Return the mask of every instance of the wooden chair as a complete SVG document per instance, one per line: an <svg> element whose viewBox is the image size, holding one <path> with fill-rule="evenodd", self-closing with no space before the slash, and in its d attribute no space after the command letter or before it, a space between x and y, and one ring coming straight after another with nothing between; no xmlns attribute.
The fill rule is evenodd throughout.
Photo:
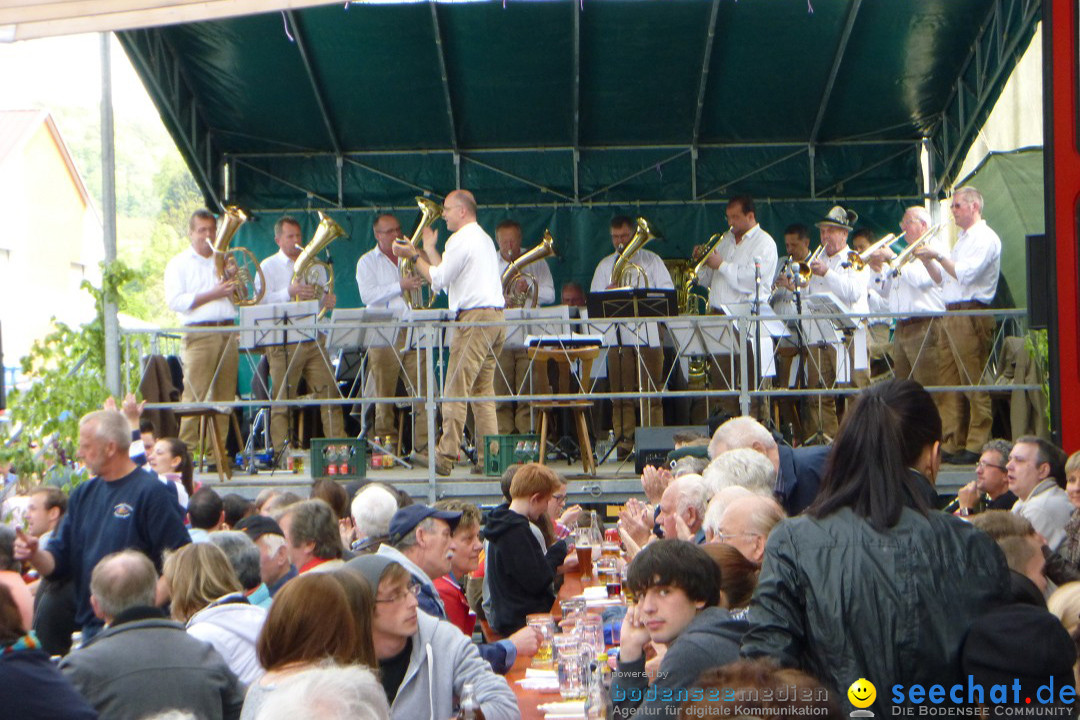
<svg viewBox="0 0 1080 720"><path fill-rule="evenodd" d="M229 408L196 408L181 406L173 407L173 412L178 421L186 417L193 417L198 418L199 425L198 436L198 447L189 449L194 457L198 455L200 472L203 467L205 456L205 446L208 434L215 462L219 480L230 479L232 474L232 464L228 458L224 442L228 439L219 437L216 424L213 420L217 415L228 414L237 436L241 437L239 426L234 413Z"/></svg>
<svg viewBox="0 0 1080 720"><path fill-rule="evenodd" d="M572 363L581 361L581 380L576 390L584 396L582 400L533 401L530 406L540 414L539 464L545 464L547 439L553 410L572 410L580 449L584 473L596 476L596 466L585 415L593 406L593 401L587 397L587 381L591 374L593 362L598 358L600 349L597 345L577 348L563 348L529 347L527 352L534 365L533 372L546 377L549 360L558 364L558 392L570 392Z"/></svg>

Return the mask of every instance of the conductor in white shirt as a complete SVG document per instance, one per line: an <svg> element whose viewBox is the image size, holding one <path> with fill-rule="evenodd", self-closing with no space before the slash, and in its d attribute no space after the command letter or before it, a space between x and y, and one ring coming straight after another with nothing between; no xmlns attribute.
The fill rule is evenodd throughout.
<svg viewBox="0 0 1080 720"><path fill-rule="evenodd" d="M378 216L372 226L377 246L360 257L356 269L356 279L362 304L367 308L392 311L397 318L408 309L404 294L418 289L426 282L415 273L403 278L399 271L397 258L393 252L394 241L403 237L401 224L395 215L386 213ZM421 403L414 401L426 397L424 350L404 350L407 331L400 329L392 346L372 347L368 350L368 365L376 396L382 397L395 397L399 378L403 381L406 394L414 400L412 407L412 443L413 459L425 463L428 443L428 429ZM375 409L374 437L388 437L390 446L397 446L398 431L394 421L394 405L379 402Z"/></svg>
<svg viewBox="0 0 1080 720"><path fill-rule="evenodd" d="M776 243L770 234L763 230L757 221L754 201L748 194L731 197L726 207L726 216L729 227L708 257L697 279L703 285L709 288L710 313L719 314L729 313L738 316L749 316L755 299L767 304L769 297L769 285L775 275L778 258ZM738 353L734 346L732 354L715 355L709 365L710 385L715 390L736 390L735 378L739 378ZM721 399L721 409L730 415L739 415L738 399L732 395ZM694 250L694 256L699 257L704 248L698 245ZM744 343L751 338L744 330L741 339ZM751 350L746 357L753 357ZM750 376L754 381L752 368Z"/></svg>
<svg viewBox="0 0 1080 720"><path fill-rule="evenodd" d="M267 348L266 352L271 376L273 401L296 399L298 382L303 378L312 394L325 399L340 397L327 355L324 336L320 334L317 341L292 342ZM288 215L281 217L274 225L274 239L280 251L262 261L261 266L267 287L260 304L272 304L317 299L318 286L293 281L295 263L303 248L303 239L299 222ZM289 415L291 407L272 407L270 429L275 453L282 453L289 438ZM324 437L341 437L344 427L340 406L322 405L321 412ZM334 309L337 297L330 292L323 292L319 309ZM315 318L302 318L299 322L310 323Z"/></svg>
<svg viewBox="0 0 1080 720"><path fill-rule="evenodd" d="M208 209L198 209L189 218L188 234L190 247L171 259L166 267L164 279L166 304L180 316L181 324L190 329L182 339L181 362L185 374L181 402L232 401L236 396L238 350L236 334L231 332L199 332L194 328L231 326L235 324L236 311L231 298L237 282L231 278L218 279L212 244L217 229L216 218ZM186 417L180 422L179 437L189 448L198 448L198 417ZM223 443L228 434L229 416L223 414L213 417L218 436Z"/></svg>
<svg viewBox="0 0 1080 720"><path fill-rule="evenodd" d="M532 373L526 348L504 348L499 356L494 382L497 395L510 396L521 394L547 394L550 390L550 384L544 373ZM505 219L496 226L496 239L499 249L499 269L500 279L508 266L522 255L522 228L516 220ZM529 402L503 401L498 403L497 412L499 434L530 433L532 428ZM536 306L550 305L556 301L553 279L546 260L542 259L529 264L521 273L533 276L536 287ZM510 284L511 296L529 292L529 281L520 275ZM507 301L507 307L513 307L508 297L504 297Z"/></svg>
<svg viewBox="0 0 1080 720"><path fill-rule="evenodd" d="M395 256L415 259L417 270L429 281L434 292L447 291L450 311L458 321L473 323L502 323L504 302L498 269L498 254L493 240L476 221L476 200L468 190L456 190L447 195L442 207L442 216L452 234L446 243L444 255L437 252L437 232L430 226L424 229L423 245L426 258L407 242L399 240L393 246ZM443 392L446 397L494 397L493 381L497 357L505 340L505 326L501 324L469 325L456 328L451 345ZM436 472L443 476L449 475L458 456L468 409L466 402L444 402L442 431L437 444ZM478 465L472 470L479 473L486 449L482 440L485 436L498 434L494 400L469 401L474 415Z"/></svg>
<svg viewBox="0 0 1080 720"><path fill-rule="evenodd" d="M610 392L653 392L664 389L663 360L663 348L643 346L639 347L610 347L607 353L607 374ZM590 288L591 293L614 288L611 277L616 260L635 235L636 224L630 217L619 215L610 221L610 238L615 251L602 259L595 269ZM633 451L636 426L635 409L639 401L631 399L617 399L612 401L612 424L621 455ZM633 273L636 286L664 289L674 289L670 273L660 257L647 249L640 249L631 261L643 268L648 281L638 273ZM660 426L664 425L662 402L657 399L648 399L646 403L648 417L642 418L642 424L648 426Z"/></svg>
<svg viewBox="0 0 1080 720"><path fill-rule="evenodd" d="M999 237L982 218L983 198L978 190L971 186L958 189L953 195L951 209L956 224L962 232L948 257L937 248L923 247L916 251L917 257L934 261L941 269L942 296L948 311L987 310L995 297L1000 270L1001 244ZM992 348L995 323L993 315L963 316L947 312L943 320L944 346L941 356L940 385L979 385ZM943 447L956 447L957 451L944 457L945 462L971 465L978 461L982 447L990 438L992 417L989 393L972 389L961 394L951 393L942 401ZM968 405L968 419L965 423L964 403Z"/></svg>

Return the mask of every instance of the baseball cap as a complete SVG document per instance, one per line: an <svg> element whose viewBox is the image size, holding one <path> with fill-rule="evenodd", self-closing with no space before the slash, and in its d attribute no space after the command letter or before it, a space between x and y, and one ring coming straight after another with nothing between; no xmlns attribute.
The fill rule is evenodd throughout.
<svg viewBox="0 0 1080 720"><path fill-rule="evenodd" d="M462 516L461 512L440 511L424 504L415 504L397 510L391 519L389 527L389 539L391 545L396 545L419 525L425 519L432 517L448 522L452 531L456 528Z"/></svg>

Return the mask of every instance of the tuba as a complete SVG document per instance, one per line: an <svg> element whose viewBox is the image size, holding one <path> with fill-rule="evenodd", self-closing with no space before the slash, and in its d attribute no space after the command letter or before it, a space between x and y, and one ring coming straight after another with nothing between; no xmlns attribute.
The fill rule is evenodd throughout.
<svg viewBox="0 0 1080 720"><path fill-rule="evenodd" d="M507 308L535 308L538 304L538 294L539 290L537 278L530 273L524 271L525 267L555 254L553 246L554 240L549 230L545 229L541 242L508 264L502 275L502 288ZM527 282L527 290L519 291L514 288L520 278Z"/></svg>
<svg viewBox="0 0 1080 720"><path fill-rule="evenodd" d="M332 265L317 259L317 255L334 240L345 235L345 231L330 217L320 210L318 214L320 218L320 222L312 238L301 251L294 264L294 272L290 283L310 285L316 288L315 299L320 302L320 319L325 313L325 309L321 305L325 295L334 293L334 277Z"/></svg>
<svg viewBox="0 0 1080 720"><path fill-rule="evenodd" d="M250 216L241 208L227 205L220 219L215 240L212 247L217 277L219 281L228 279L235 283L230 301L237 306L251 306L259 303L265 291L265 283L261 266L251 251L244 247L230 248L232 240L240 226L249 220Z"/></svg>
<svg viewBox="0 0 1080 720"><path fill-rule="evenodd" d="M441 210L438 204L427 198L418 196L414 198L421 211L421 217L413 234L408 240L418 251L422 252L423 240L423 230L441 217ZM407 306L414 310L429 308L433 306L435 301L435 293L431 292L430 286L423 286L402 294ZM398 265L399 277L404 280L409 277L418 275L415 259L398 258ZM426 300L424 287L428 287Z"/></svg>
<svg viewBox="0 0 1080 720"><path fill-rule="evenodd" d="M652 233L647 221L640 216L637 220L637 229L629 244L619 250L619 254L613 266L609 284L612 289L624 289L641 286L647 287L649 283L648 275L642 267L632 261L633 257L650 241L658 237Z"/></svg>

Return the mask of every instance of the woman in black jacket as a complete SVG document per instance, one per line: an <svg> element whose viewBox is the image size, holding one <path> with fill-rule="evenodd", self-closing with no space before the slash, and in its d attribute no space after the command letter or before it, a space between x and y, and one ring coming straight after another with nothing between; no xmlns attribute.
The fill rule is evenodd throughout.
<svg viewBox="0 0 1080 720"><path fill-rule="evenodd" d="M877 687L877 699L873 708L878 717L890 714L896 685L950 686L961 679L959 655L964 636L973 619L1008 596L1009 580L1005 559L991 538L962 520L935 510L934 482L940 463L941 420L931 396L914 381L885 382L866 390L846 416L836 438L819 496L803 515L780 523L769 536L759 582L750 607L750 629L743 640L742 654L747 657L770 656L783 665L802 668L844 697L853 683L863 677Z"/></svg>

